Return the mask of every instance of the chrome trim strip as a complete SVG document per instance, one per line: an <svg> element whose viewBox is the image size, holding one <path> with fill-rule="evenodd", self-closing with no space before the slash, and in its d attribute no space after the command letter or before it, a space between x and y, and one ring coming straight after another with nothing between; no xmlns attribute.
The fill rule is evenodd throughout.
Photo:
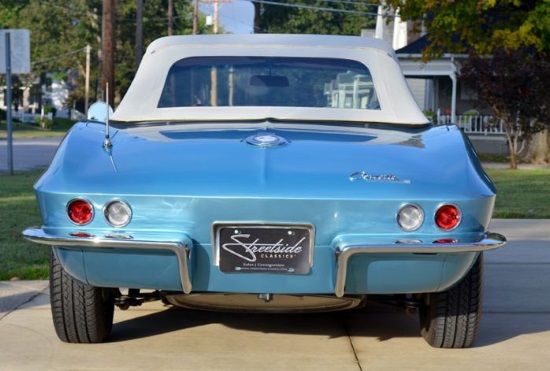
<svg viewBox="0 0 550 371"><path fill-rule="evenodd" d="M345 292L348 260L353 256L357 254L384 253L453 253L480 252L500 248L506 244L506 238L500 234L492 233L487 233L483 239L477 242L467 243L441 244L428 243L416 244L391 244L369 245L351 245L337 246L336 253L336 264L337 269L335 287L335 295L338 297L343 297Z"/></svg>
<svg viewBox="0 0 550 371"><path fill-rule="evenodd" d="M191 280L189 276L189 267L188 260L191 252L190 245L190 240L185 242L177 241L150 241L127 239L118 239L110 237L105 238L97 237L85 238L87 237L63 236L57 236L48 234L41 229L27 229L22 232L24 238L35 243L68 248L77 248L88 247L112 249L132 249L167 250L172 252L176 255L179 265L180 279L182 287L184 293L189 294L192 289Z"/></svg>
<svg viewBox="0 0 550 371"><path fill-rule="evenodd" d="M258 298L258 294L218 293L195 293L190 295L178 294L173 295L171 294L164 295L163 299L172 304L178 306L198 310L206 310L222 312L273 313L301 313L324 312L336 311L355 308L363 305L366 298L366 295L348 296L339 299L332 295L308 294L309 295L293 294L273 294L271 301L267 302Z"/></svg>

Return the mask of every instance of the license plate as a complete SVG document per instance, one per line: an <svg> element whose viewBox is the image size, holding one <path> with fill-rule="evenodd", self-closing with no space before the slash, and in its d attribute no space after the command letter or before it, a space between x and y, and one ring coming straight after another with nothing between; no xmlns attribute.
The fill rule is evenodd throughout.
<svg viewBox="0 0 550 371"><path fill-rule="evenodd" d="M216 224L214 228L214 244L217 255L217 262L221 271L227 273L268 273L291 274L308 274L312 266L314 230L313 225L238 225Z"/></svg>

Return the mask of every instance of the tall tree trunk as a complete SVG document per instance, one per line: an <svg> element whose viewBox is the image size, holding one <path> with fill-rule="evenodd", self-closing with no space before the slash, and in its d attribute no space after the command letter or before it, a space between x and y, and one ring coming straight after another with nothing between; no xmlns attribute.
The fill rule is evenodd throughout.
<svg viewBox="0 0 550 371"><path fill-rule="evenodd" d="M513 139L512 141L509 141L510 162L510 169L516 169L518 168L517 159L517 151L516 147L513 143Z"/></svg>
<svg viewBox="0 0 550 371"><path fill-rule="evenodd" d="M529 162L536 164L548 164L550 161L550 131L547 129L533 135L529 145L528 151L524 159Z"/></svg>
<svg viewBox="0 0 550 371"><path fill-rule="evenodd" d="M506 119L503 119L504 121L505 134L507 139L510 156L510 169L518 169L517 159L518 155L517 136L517 132L514 132L515 124Z"/></svg>

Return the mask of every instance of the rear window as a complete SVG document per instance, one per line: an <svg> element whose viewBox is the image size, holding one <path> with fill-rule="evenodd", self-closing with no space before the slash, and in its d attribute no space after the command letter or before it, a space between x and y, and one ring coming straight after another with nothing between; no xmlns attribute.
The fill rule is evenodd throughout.
<svg viewBox="0 0 550 371"><path fill-rule="evenodd" d="M353 60L324 58L250 57L194 57L180 60L171 67L165 81L158 107L235 106L276 106L299 107L324 107L346 109L380 109L371 74L367 67L361 63Z"/></svg>

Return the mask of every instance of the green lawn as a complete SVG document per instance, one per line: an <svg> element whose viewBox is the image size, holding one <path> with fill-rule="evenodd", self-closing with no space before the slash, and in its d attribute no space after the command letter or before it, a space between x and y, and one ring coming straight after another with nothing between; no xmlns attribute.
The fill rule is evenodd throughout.
<svg viewBox="0 0 550 371"><path fill-rule="evenodd" d="M40 175L41 171L30 171L28 172L16 172L14 176L0 174L0 280L6 280L16 277L24 279L46 279L48 275L49 248L25 241L21 236L21 231L29 226L37 226L41 223L32 188L33 184ZM494 218L550 218L550 170L499 170L491 169L487 172L497 185L498 193L496 207L494 213Z"/></svg>
<svg viewBox="0 0 550 371"><path fill-rule="evenodd" d="M57 137L64 136L67 131L75 122L67 119L55 118L52 129L43 129L35 125L12 121L12 136L15 138L24 138L47 137ZM0 139L4 139L7 138L7 126L6 121L0 121Z"/></svg>
<svg viewBox="0 0 550 371"><path fill-rule="evenodd" d="M550 218L550 170L528 170L488 169L487 172L497 187L497 199L493 218L528 218L532 219L543 218Z"/></svg>
<svg viewBox="0 0 550 371"><path fill-rule="evenodd" d="M21 236L21 231L28 226L39 226L41 222L32 186L41 173L40 171L32 171L28 172L17 172L12 176L0 174L0 280L8 280L14 277L25 279L45 279L48 274L49 247L36 245L26 241Z"/></svg>

